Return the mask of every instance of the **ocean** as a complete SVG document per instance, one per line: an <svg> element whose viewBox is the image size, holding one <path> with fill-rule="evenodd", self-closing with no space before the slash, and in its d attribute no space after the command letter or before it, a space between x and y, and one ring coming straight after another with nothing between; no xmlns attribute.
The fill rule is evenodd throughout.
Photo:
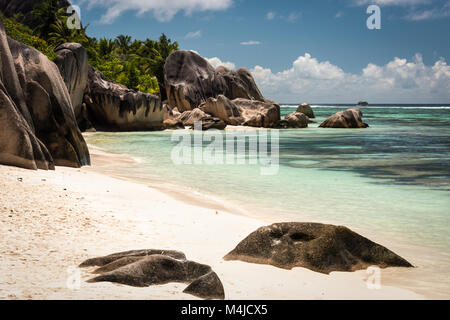
<svg viewBox="0 0 450 320"><path fill-rule="evenodd" d="M153 186L169 183L179 185L180 191L218 199L255 217L275 222L288 221L310 221L345 225L364 235L373 236L379 242L393 244L395 248L409 248L404 251L411 256L414 264L427 273L417 273L421 289L428 288L445 295L450 293L450 211L450 105L373 105L361 108L364 121L371 126L367 129L329 129L319 128L319 124L329 116L351 105L311 105L316 115L315 122L306 129L279 130L279 169L276 175L261 175L260 167L253 164L174 164L171 155L177 142L172 140L173 132L95 133L85 136L89 144L110 152L130 155L140 161L133 167L120 167L122 177L144 181ZM296 110L296 105L282 105L282 117ZM237 157L249 160L250 155L237 152ZM208 148L208 142L203 142L203 149Z"/></svg>

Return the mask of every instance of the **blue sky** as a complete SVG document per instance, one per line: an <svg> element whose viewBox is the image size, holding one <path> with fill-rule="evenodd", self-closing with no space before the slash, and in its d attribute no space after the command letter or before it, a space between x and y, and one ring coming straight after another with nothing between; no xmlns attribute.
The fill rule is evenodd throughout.
<svg viewBox="0 0 450 320"><path fill-rule="evenodd" d="M163 32L174 40L178 41L182 49L195 50L208 59L216 66L222 64L234 68L245 67L252 71L258 84L266 96L281 102L327 102L346 103L365 98L374 102L417 103L450 103L450 68L448 64L450 53L450 0L329 0L307 1L202 0L78 0L71 2L81 6L83 24L90 23L89 35L99 37L115 37L120 34L127 34L139 39L156 38ZM381 30L369 30L365 24L369 15L365 11L370 4L380 5L382 22Z"/></svg>

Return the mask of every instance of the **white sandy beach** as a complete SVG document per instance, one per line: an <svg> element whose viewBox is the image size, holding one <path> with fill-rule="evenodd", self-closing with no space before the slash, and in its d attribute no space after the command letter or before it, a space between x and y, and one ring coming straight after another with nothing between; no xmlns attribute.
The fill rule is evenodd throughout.
<svg viewBox="0 0 450 320"><path fill-rule="evenodd" d="M145 185L108 176L102 173L107 168L113 173L116 164L133 165L133 160L126 157L107 154L91 148L93 166L77 169L57 167L56 171L32 171L0 165L0 231L2 239L0 246L0 299L194 299L192 295L182 294L186 284L172 284L142 288L106 283L91 284L84 282L92 276L87 270L81 270L82 279L80 289L69 289L67 285L69 277L68 268L77 266L86 259L126 250L143 249L169 249L183 251L188 259L210 265L223 282L227 299L423 299L421 295L405 289L382 285L380 290L369 290L364 280L366 272L345 273L337 272L326 275L299 268L289 271L269 266L237 262L226 262L222 258L250 233L259 227L276 221L261 221L245 217L211 200L202 205L173 196Z"/></svg>

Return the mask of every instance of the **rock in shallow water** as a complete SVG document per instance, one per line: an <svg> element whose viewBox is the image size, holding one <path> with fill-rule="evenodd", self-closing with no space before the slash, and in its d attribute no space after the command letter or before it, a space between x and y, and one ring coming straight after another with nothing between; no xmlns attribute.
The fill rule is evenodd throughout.
<svg viewBox="0 0 450 320"><path fill-rule="evenodd" d="M304 114L310 118L315 118L314 112L313 111L309 104L305 103L304 103L300 105L299 105L296 111Z"/></svg>
<svg viewBox="0 0 450 320"><path fill-rule="evenodd" d="M303 267L314 271L328 274L334 271L354 271L366 268L373 265L377 265L381 268L392 267L413 267L409 262L386 248L367 239L345 227L312 223L280 223L258 229L241 242L236 248L224 257L225 260L239 260L252 263L267 264L286 269L291 269L295 267Z"/></svg>
<svg viewBox="0 0 450 320"><path fill-rule="evenodd" d="M370 126L362 121L362 111L358 108L352 108L345 111L338 112L327 119L319 126L325 128L366 128Z"/></svg>
<svg viewBox="0 0 450 320"><path fill-rule="evenodd" d="M139 287L146 287L152 285L166 284L172 282L190 283L190 284L183 292L205 299L224 299L225 297L223 285L218 277L209 266L186 260L185 254L177 251L153 250L139 250L123 252L87 260L80 265L80 267L98 266L102 266L93 272L101 275L87 281L91 283L100 282L110 282Z"/></svg>

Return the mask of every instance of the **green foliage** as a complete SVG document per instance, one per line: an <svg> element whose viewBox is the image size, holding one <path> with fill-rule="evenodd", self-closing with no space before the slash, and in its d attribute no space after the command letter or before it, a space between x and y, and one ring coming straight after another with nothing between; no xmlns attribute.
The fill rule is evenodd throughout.
<svg viewBox="0 0 450 320"><path fill-rule="evenodd" d="M9 37L20 42L24 44L32 47L38 50L47 56L53 61L57 56L54 50L55 47L44 40L34 35L32 30L28 27L23 25L15 20L20 18L19 16L15 16L10 18L6 18L0 11L0 16L4 24L5 30Z"/></svg>
<svg viewBox="0 0 450 320"><path fill-rule="evenodd" d="M17 16L6 18L1 15L8 35L12 38L35 48L45 54L53 61L56 56L54 49L65 42L76 42L82 44L88 53L89 61L92 67L102 72L107 79L124 85L131 89L154 94L158 93L160 86L164 84L164 66L166 59L173 51L178 50L178 43L170 41L163 33L158 40L145 39L145 41L135 40L126 35L120 35L115 39L109 39L103 38L99 40L87 36L86 31L88 26L70 30L67 26L67 16L64 9L58 9L58 0L43 0L35 6L32 13L38 24L36 31L39 36L34 35L34 31L20 23L23 17Z"/></svg>
<svg viewBox="0 0 450 320"><path fill-rule="evenodd" d="M59 16L59 0L43 0L34 6L32 13L36 20L38 24L37 30L40 36L45 39L52 31L52 25L58 22Z"/></svg>

